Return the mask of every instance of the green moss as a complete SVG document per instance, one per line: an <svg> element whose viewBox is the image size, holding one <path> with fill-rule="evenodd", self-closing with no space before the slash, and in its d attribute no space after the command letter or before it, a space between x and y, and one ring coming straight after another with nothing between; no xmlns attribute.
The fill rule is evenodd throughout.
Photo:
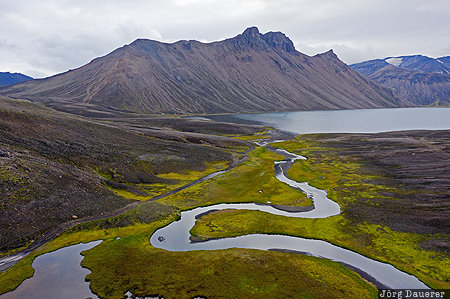
<svg viewBox="0 0 450 299"><path fill-rule="evenodd" d="M446 288L450 286L448 279L450 277L449 266L450 260L445 253L423 249L420 244L432 238L448 240L448 236L402 232L392 230L389 226L377 224L377 219L365 214L356 218L351 209L356 205L372 206L376 207L390 201L397 201L395 195L414 194L418 191L382 183L390 181L379 173L369 172L363 160L359 160L349 156L338 155L340 149L328 147L333 144L327 143L323 144L315 140L314 135L304 135L293 141L274 144L289 151L307 156L309 160L296 162L287 173L291 178L297 181L307 181L312 185L321 189L328 190L328 197L337 202L341 206L342 214L324 219L305 219L277 216L255 211L221 211L204 216L191 232L193 235L203 238L236 236L251 233L263 233L284 234L325 240L342 247L348 248L371 258L392 264L398 268L414 275L432 287L437 288Z"/></svg>
<svg viewBox="0 0 450 299"><path fill-rule="evenodd" d="M165 298L191 298L197 296L212 298L336 298L342 298L343 294L352 297L376 298L376 289L357 275L338 264L326 260L294 254L243 249L234 249L211 251L169 252L148 246L148 235L144 234L108 241L85 253L83 264L93 271L87 277L94 292L102 297L111 298L121 298L125 292L130 291L137 296L159 295ZM127 259L127 263L120 262Z"/></svg>
<svg viewBox="0 0 450 299"><path fill-rule="evenodd" d="M220 162L212 163L206 163L207 167L207 169L203 171L189 171L185 170L177 173L176 172L164 173L158 175L158 177L165 179L176 180L180 181L183 183L188 183L188 182L196 180L213 172L215 172L224 169L228 167L227 162L223 161L218 161Z"/></svg>
<svg viewBox="0 0 450 299"><path fill-rule="evenodd" d="M124 198L129 199L137 200L141 201L145 201L153 197L151 196L136 195L135 193L124 190L113 188L108 186L108 189L112 190L115 194Z"/></svg>
<svg viewBox="0 0 450 299"><path fill-rule="evenodd" d="M248 161L222 175L201 183L183 191L160 200L161 202L179 207L184 209L224 202L252 202L265 203L270 202L274 204L290 206L309 206L312 202L303 192L293 189L286 184L277 180L274 175L274 161L285 159L284 157L268 151L263 147L257 147L254 151L250 152Z"/></svg>
<svg viewBox="0 0 450 299"><path fill-rule="evenodd" d="M95 172L102 177L107 180L111 180L112 178L112 174L110 173L102 172L98 170L95 171Z"/></svg>
<svg viewBox="0 0 450 299"><path fill-rule="evenodd" d="M111 218L94 221L79 225L62 234L62 235L37 249L4 272L0 272L0 294L14 290L18 286L26 279L33 276L34 272L32 265L34 259L40 255L65 247L83 242L84 243L90 242L96 240L112 240L122 236L130 236L148 231L152 232L158 228L164 226L178 218L177 213L170 207L156 203L145 203L125 214Z"/></svg>
<svg viewBox="0 0 450 299"><path fill-rule="evenodd" d="M443 254L422 250L417 244L433 236L396 232L391 230L387 227L383 227L371 224L352 225L347 219L340 215L322 219L308 219L284 217L258 211L238 210L224 210L208 214L202 217L191 230L191 234L204 239L230 237L248 234L260 233L273 234L283 234L301 237L325 240L331 243L357 252L367 257L389 263L404 271L412 273L431 286L437 288L449 288L447 279L450 275L448 258Z"/></svg>
<svg viewBox="0 0 450 299"><path fill-rule="evenodd" d="M250 135L232 136L235 139L247 141L257 140L262 139L266 139L271 137L268 135L269 130L264 130L264 131Z"/></svg>
<svg viewBox="0 0 450 299"><path fill-rule="evenodd" d="M205 176L211 173L227 168L227 162L221 161L211 163L205 163L207 167L204 171L187 170L183 170L179 172L172 172L159 174L157 177L171 183L158 183L146 184L142 183L136 184L130 183L124 184L131 187L140 193L138 194L129 190L114 188L110 186L107 187L117 195L127 199L131 199L135 200L144 201L148 200L159 195L167 193L173 190ZM99 173L102 177L107 178L108 174Z"/></svg>

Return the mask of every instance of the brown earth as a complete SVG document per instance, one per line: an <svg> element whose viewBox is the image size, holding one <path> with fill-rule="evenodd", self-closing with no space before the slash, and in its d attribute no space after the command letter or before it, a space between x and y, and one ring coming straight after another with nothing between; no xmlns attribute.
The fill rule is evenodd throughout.
<svg viewBox="0 0 450 299"><path fill-rule="evenodd" d="M324 134L304 135L303 138L315 141L324 151L313 151L308 153L308 157L319 159L322 154L332 150L332 154L345 159L349 158L363 164L362 169L364 173L376 176L366 182L394 188L390 191L379 192L377 197L368 199L364 198L357 198L348 205L343 212L346 218L358 223L367 222L388 226L395 231L431 234L441 234L442 238L432 239L421 245L425 248L431 248L450 252L450 243L447 237L450 233L450 131L411 131L368 134Z"/></svg>
<svg viewBox="0 0 450 299"><path fill-rule="evenodd" d="M167 126L147 118L139 121L139 126L136 126L134 120L127 124L126 120L102 122L62 113L27 102L0 98L0 251L6 251L29 244L59 224L91 217L102 217L128 205L132 201L121 198L108 189L107 185L125 189L137 195L144 195L131 185L141 183L150 184L154 183L175 184L175 180L161 179L158 174L193 170L202 171L206 169L208 162L222 161L237 162L238 155L232 152L236 149L241 150L248 148L245 142L225 137L196 133L202 131L206 121L175 119L167 121L175 127L185 127L186 132L177 131ZM262 130L256 127L215 123L209 131L247 133ZM98 174L109 176L108 181Z"/></svg>

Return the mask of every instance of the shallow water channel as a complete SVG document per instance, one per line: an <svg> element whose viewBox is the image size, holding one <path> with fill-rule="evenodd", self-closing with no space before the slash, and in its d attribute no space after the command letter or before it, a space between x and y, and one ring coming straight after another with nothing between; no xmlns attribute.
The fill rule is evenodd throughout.
<svg viewBox="0 0 450 299"><path fill-rule="evenodd" d="M382 288L405 289L429 289L426 285L415 277L401 271L390 265L370 259L352 251L344 249L321 240L308 239L283 235L276 235L254 234L230 238L215 239L201 242L190 242L190 231L199 216L213 210L238 209L255 210L288 217L313 218L325 218L340 214L340 208L338 204L328 198L326 191L315 188L304 182L297 182L290 179L286 174L287 169L297 160L307 159L305 157L272 147L265 142L258 143L270 150L285 156L285 160L275 162L274 168L277 179L307 194L313 200L314 208L294 212L282 210L272 206L252 203L240 204L220 204L192 209L181 213L181 219L159 229L150 237L151 246L171 251L214 250L232 248L247 248L265 250L277 250L295 252L324 258L339 262L358 272L367 279ZM83 280L90 271L81 267L80 263L83 257L79 254L97 245L102 241L97 241L86 244L80 244L67 247L40 256L32 263L36 271L32 278L26 280L14 291L1 295L0 298L84 298L88 297L97 298L89 289L89 284ZM210 177L224 172L222 171Z"/></svg>
<svg viewBox="0 0 450 299"><path fill-rule="evenodd" d="M95 241L85 244L81 243L76 245L66 247L40 256L35 259L32 265L35 270L34 276L24 281L18 288L11 292L0 295L0 299L19 298L99 298L92 293L89 287L89 283L85 281L85 277L91 272L87 269L80 266L83 257L80 252L93 248L102 242L100 241Z"/></svg>
<svg viewBox="0 0 450 299"><path fill-rule="evenodd" d="M212 210L237 209L256 210L288 217L311 218L324 218L340 214L340 206L328 198L326 191L315 188L306 183L300 183L287 178L286 171L297 159L305 159L307 158L282 150L273 149L269 147L269 149L285 156L287 160L275 162L275 174L278 179L296 189L300 189L308 195L314 201L314 210L302 212L292 212L281 210L271 206L251 203L245 204L219 204L206 207L201 207L181 213L181 219L157 230L151 237L150 242L152 246L172 251L209 250L225 249L234 247L267 250L272 249L292 251L328 259L342 263L357 271L369 280L381 287L397 289L427 289L428 287L415 277L399 270L389 264L382 263L368 258L349 250L341 248L324 241L283 235L276 235L254 234L230 238L215 239L202 242L191 242L189 232L194 225L197 217Z"/></svg>

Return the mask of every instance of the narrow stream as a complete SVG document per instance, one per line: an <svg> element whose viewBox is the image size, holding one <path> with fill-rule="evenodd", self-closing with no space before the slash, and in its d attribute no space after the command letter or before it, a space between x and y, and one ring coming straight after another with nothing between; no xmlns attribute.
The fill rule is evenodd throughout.
<svg viewBox="0 0 450 299"><path fill-rule="evenodd" d="M404 289L429 289L426 285L415 277L399 270L391 265L370 259L352 251L336 246L324 241L283 235L276 235L254 234L230 238L215 239L202 242L190 242L190 231L199 216L212 210L237 209L256 210L288 217L313 218L325 218L340 214L340 206L328 198L326 191L315 188L306 183L301 183L294 181L287 177L286 172L295 160L307 158L289 152L285 150L276 149L265 143L258 143L274 152L284 155L286 160L275 162L275 174L278 179L294 188L302 190L314 203L314 209L306 212L291 212L278 209L271 206L251 203L247 204L219 204L206 207L201 207L181 213L181 219L159 229L150 237L151 246L171 251L212 250L232 248L246 248L266 250L276 250L296 252L324 258L339 262L358 272L367 279L371 281L381 288Z"/></svg>
<svg viewBox="0 0 450 299"><path fill-rule="evenodd" d="M315 188L305 182L301 183L291 180L285 173L297 159L305 160L305 157L291 153L285 150L273 148L266 141L258 144L264 146L269 150L285 156L285 160L275 162L274 168L277 179L305 193L313 200L314 208L300 212L293 212L282 210L272 206L252 203L240 204L218 204L206 207L201 207L182 212L181 219L159 229L150 237L151 246L171 251L214 250L232 248L247 248L265 250L275 250L295 252L324 258L339 262L356 271L380 288L405 289L430 289L415 277L401 271L390 265L370 259L352 251L344 249L321 240L308 239L283 235L276 235L254 234L230 238L215 239L202 242L190 242L190 231L198 217L213 210L236 209L255 210L288 217L313 218L325 218L340 214L340 208L338 204L327 197L326 191ZM97 245L102 241L96 241L86 244L80 244L67 247L40 256L33 262L33 266L36 270L34 276L26 280L14 291L0 295L0 299L7 298L83 298L87 297L98 298L89 290L89 284L83 280L90 271L81 267L80 263L83 257L79 254ZM220 171L209 176L202 180L208 179L224 172Z"/></svg>

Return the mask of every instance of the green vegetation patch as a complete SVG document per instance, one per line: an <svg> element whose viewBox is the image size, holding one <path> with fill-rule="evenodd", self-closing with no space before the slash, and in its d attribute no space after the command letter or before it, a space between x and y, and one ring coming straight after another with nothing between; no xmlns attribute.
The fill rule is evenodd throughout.
<svg viewBox="0 0 450 299"><path fill-rule="evenodd" d="M201 183L183 191L160 200L160 202L176 206L185 209L225 202L245 202L270 203L279 205L292 206L309 206L313 203L303 192L293 189L286 184L279 181L274 175L274 161L285 159L284 157L268 151L263 147L258 147L249 153L249 159L241 165L231 170L224 174L207 181Z"/></svg>
<svg viewBox="0 0 450 299"><path fill-rule="evenodd" d="M191 230L191 234L204 239L215 238L233 237L242 235L259 233L288 235L325 240L333 244L352 250L370 258L392 264L402 270L413 274L426 283L435 288L448 288L448 278L450 274L449 260L444 254L421 249L417 244L433 236L398 232L390 230L389 228L371 224L352 225L347 219L340 215L322 219L313 219L293 218L269 214L265 212L242 210L222 210L205 215L199 219Z"/></svg>
<svg viewBox="0 0 450 299"><path fill-rule="evenodd" d="M257 212L232 211L228 212L218 212L207 216L192 230L193 234L203 238L233 236L249 233L270 233L285 234L326 240L339 246L345 247L369 257L392 264L402 270L413 274L430 286L436 288L449 288L450 260L448 253L448 237L444 206L445 198L442 182L447 179L438 169L436 160L441 166L447 162L436 159L449 136L444 132L424 133L416 132L410 133L396 132L381 134L320 134L302 135L291 141L276 143L272 145L307 157L309 160L296 162L288 172L289 177L297 181L307 181L311 185L328 191L328 197L337 202L341 207L343 214L325 219L302 219L268 215ZM417 168L414 162L419 156L421 160L421 167ZM422 179L421 170L429 176Z"/></svg>
<svg viewBox="0 0 450 299"><path fill-rule="evenodd" d="M97 240L112 240L122 236L130 236L147 232L149 236L158 228L168 224L176 219L178 215L173 207L153 202L148 202L140 205L129 212L122 215L106 219L102 219L78 225L62 234L62 235L48 243L40 247L4 272L0 272L0 294L13 290L18 286L26 279L33 276L34 272L32 265L34 259L40 255L65 247L76 244L81 242L85 243Z"/></svg>
<svg viewBox="0 0 450 299"><path fill-rule="evenodd" d="M128 290L136 296L164 296L164 298L192 298L196 296L211 298L340 298L345 295L349 297L376 298L376 288L339 264L326 260L294 254L246 249L233 249L212 251L169 252L151 247L148 243L149 234L143 233L104 242L95 248L86 252L82 264L93 271L86 277L91 283L92 290L101 297L110 298L121 298Z"/></svg>
<svg viewBox="0 0 450 299"><path fill-rule="evenodd" d="M224 169L228 167L227 162L223 161L219 161L214 163L212 162L206 163L206 169L202 171L188 170L180 170L180 172L175 172L163 173L155 176L155 182L151 183L131 183L126 181L120 180L120 183L111 175L112 171L106 172L98 172L98 174L107 180L106 186L117 195L127 199L145 201L162 194L168 193L169 192L207 175Z"/></svg>
<svg viewBox="0 0 450 299"><path fill-rule="evenodd" d="M248 141L252 141L262 139L266 139L271 137L272 136L268 135L269 130L272 130L272 128L261 129L263 131L255 133L252 135L246 135L234 136L233 138L240 140Z"/></svg>

